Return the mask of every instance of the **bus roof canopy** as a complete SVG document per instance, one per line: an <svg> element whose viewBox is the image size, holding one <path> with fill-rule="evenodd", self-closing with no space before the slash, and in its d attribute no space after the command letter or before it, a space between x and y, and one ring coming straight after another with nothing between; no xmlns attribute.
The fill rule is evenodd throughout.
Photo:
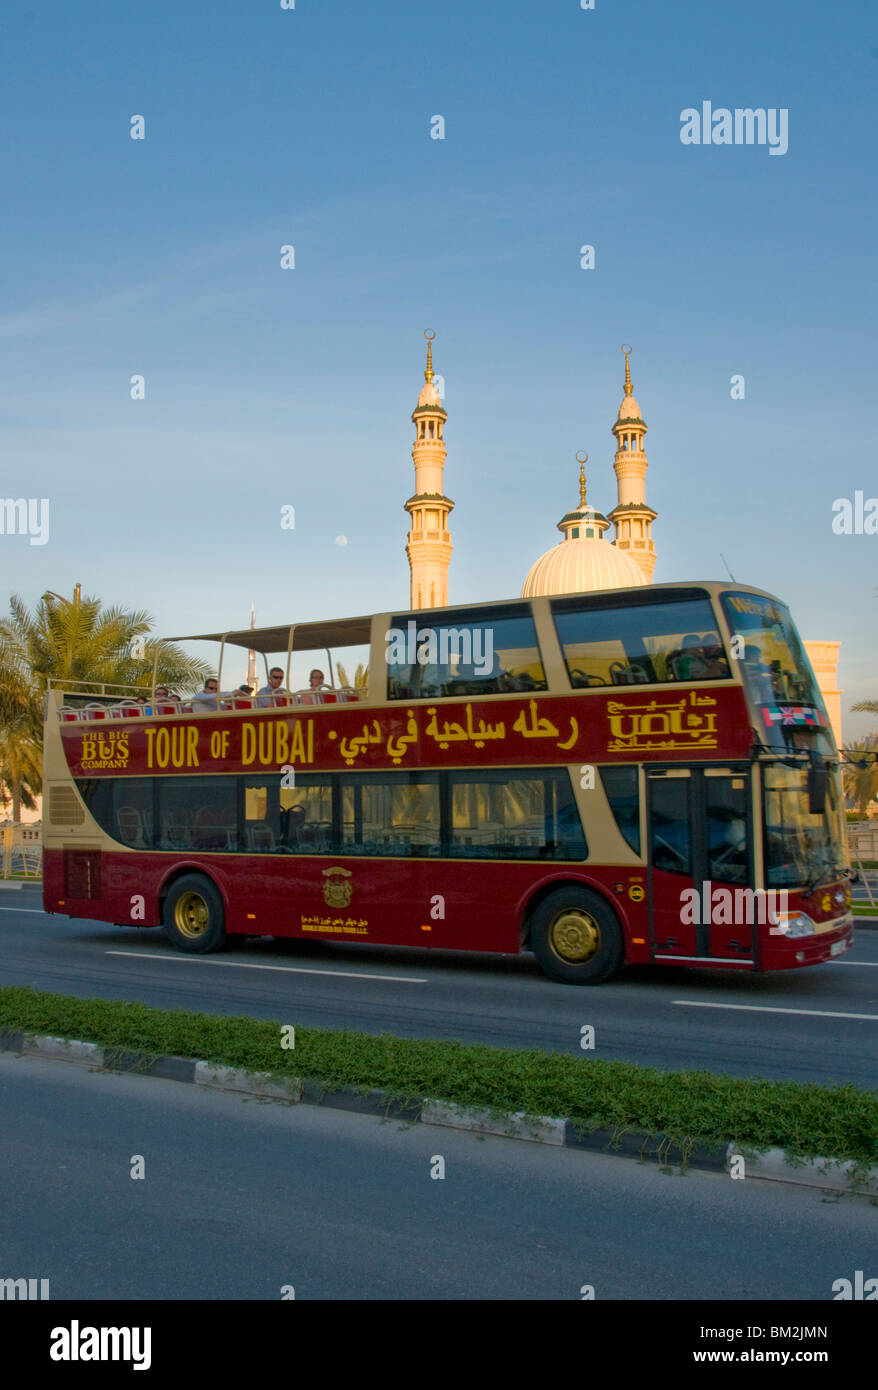
<svg viewBox="0 0 878 1390"><path fill-rule="evenodd" d="M175 642L202 641L216 641L266 654L290 651L301 651L369 644L371 633L371 617L357 617L343 620L288 625L204 634L192 634L164 639Z"/></svg>

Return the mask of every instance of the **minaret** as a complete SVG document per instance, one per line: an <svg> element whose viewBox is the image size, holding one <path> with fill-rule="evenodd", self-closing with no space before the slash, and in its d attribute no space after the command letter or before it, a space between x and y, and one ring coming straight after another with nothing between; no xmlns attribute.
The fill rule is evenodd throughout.
<svg viewBox="0 0 878 1390"><path fill-rule="evenodd" d="M411 609L445 606L448 602L447 575L453 547L447 521L454 504L443 492L443 475L446 452L442 431L447 418L434 382L432 359L432 343L435 333L425 332L427 343L427 362L424 385L412 416L416 431L412 452L415 471L415 493L404 504L411 517L406 549L411 573Z"/></svg>
<svg viewBox="0 0 878 1390"><path fill-rule="evenodd" d="M254 650L248 650L247 684L250 688L252 693L258 689L258 681L256 673L256 654ZM251 616L250 629L255 630L255 602L251 602Z"/></svg>
<svg viewBox="0 0 878 1390"><path fill-rule="evenodd" d="M614 544L636 562L647 582L651 581L656 559L650 526L658 514L645 503L645 477L648 464L644 447L644 439L647 427L640 414L640 408L633 395L630 371L631 346L623 345L626 362L625 371L624 398L620 406L617 420L612 429L618 443L614 463L618 489L618 504L608 515L615 528Z"/></svg>

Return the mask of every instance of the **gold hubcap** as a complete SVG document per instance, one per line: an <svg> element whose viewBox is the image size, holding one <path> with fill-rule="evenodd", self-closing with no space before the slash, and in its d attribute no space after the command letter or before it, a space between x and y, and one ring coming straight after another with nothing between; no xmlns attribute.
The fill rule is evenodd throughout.
<svg viewBox="0 0 878 1390"><path fill-rule="evenodd" d="M183 894L175 905L174 914L175 925L181 934L190 939L197 939L208 929L210 914L208 904L197 892L190 891Z"/></svg>
<svg viewBox="0 0 878 1390"><path fill-rule="evenodd" d="M601 933L599 925L589 913L582 909L568 909L559 913L552 922L549 929L549 943L555 955L563 961L580 963L589 959L598 951L601 941Z"/></svg>

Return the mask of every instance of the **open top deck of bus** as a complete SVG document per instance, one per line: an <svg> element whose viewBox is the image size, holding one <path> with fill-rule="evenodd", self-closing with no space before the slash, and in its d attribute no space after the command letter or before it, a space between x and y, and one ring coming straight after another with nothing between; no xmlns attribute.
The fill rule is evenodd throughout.
<svg viewBox="0 0 878 1390"><path fill-rule="evenodd" d="M519 598L441 608L390 612L333 620L186 634L156 642L152 683L138 687L64 681L49 682L62 721L220 713L255 708L354 702L376 706L390 701L542 693L559 694L590 688L736 679L735 662L729 662L728 652L733 630L719 603L723 595L736 594L738 602L782 615L783 603L764 590L714 581L700 581L530 599ZM218 643L218 692L215 703L193 697L154 699L162 643ZM222 689L222 669L227 648L252 651L264 658L267 682L269 656L286 659L283 693L260 698ZM330 679L324 690L291 690L290 667L294 653L325 652ZM333 653L356 647L369 653L366 683L359 689L334 683ZM776 689L777 698L812 703L800 685L799 662L778 651L788 669L785 687ZM700 641L716 654L711 667L689 660Z"/></svg>

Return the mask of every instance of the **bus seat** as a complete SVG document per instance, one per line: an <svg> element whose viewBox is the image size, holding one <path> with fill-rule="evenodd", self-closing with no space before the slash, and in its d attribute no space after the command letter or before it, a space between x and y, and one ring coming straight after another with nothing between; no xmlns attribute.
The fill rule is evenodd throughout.
<svg viewBox="0 0 878 1390"><path fill-rule="evenodd" d="M136 848L144 848L147 844L147 838L142 814L138 808L130 806L120 806L116 815L119 837L126 845Z"/></svg>
<svg viewBox="0 0 878 1390"><path fill-rule="evenodd" d="M246 838L248 848L254 852L274 852L276 848L274 833L270 825L264 822L255 822L246 826Z"/></svg>

